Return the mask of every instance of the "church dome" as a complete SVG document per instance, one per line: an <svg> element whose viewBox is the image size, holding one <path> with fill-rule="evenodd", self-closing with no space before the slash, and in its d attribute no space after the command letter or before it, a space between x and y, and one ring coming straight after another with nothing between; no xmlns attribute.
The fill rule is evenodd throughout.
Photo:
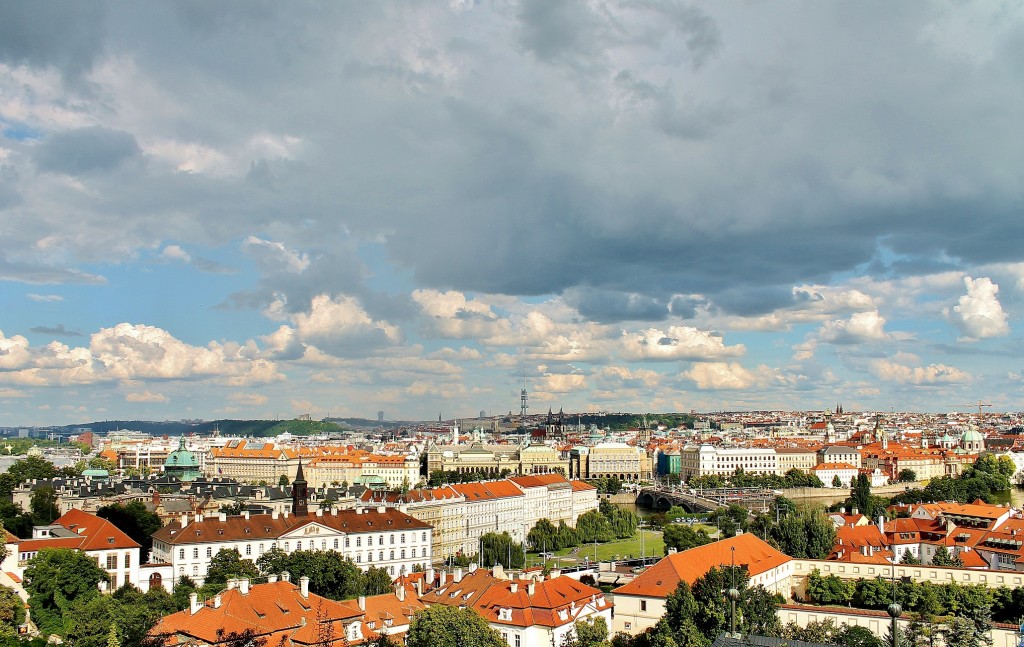
<svg viewBox="0 0 1024 647"><path fill-rule="evenodd" d="M983 436L975 429L969 428L962 434L961 438L961 442L974 442L983 441Z"/></svg>
<svg viewBox="0 0 1024 647"><path fill-rule="evenodd" d="M170 475L176 476L183 481L192 481L199 477L200 473L200 464L198 459L195 454L187 449L185 445L185 438L183 435L180 440L179 447L168 455L164 465L164 472Z"/></svg>

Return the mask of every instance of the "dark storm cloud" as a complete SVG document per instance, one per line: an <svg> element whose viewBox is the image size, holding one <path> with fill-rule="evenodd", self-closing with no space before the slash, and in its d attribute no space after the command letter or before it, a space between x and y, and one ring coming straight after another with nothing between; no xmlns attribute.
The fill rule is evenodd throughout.
<svg viewBox="0 0 1024 647"><path fill-rule="evenodd" d="M77 2L73 0L48 0L44 2L0 2L0 60L15 65L24 64L41 67L54 66L67 77L76 77L90 68L103 49L105 3L98 0L94 2Z"/></svg>
<svg viewBox="0 0 1024 647"><path fill-rule="evenodd" d="M669 313L665 301L643 294L633 294L603 290L597 290L585 287L567 289L562 295L567 304L573 307L585 318L605 322L631 321L659 321L665 319Z"/></svg>
<svg viewBox="0 0 1024 647"><path fill-rule="evenodd" d="M52 327L44 326L37 326L30 329L32 332L49 335L67 337L79 337L83 335L80 332L73 330L66 329L65 324L58 324Z"/></svg>
<svg viewBox="0 0 1024 647"><path fill-rule="evenodd" d="M47 138L35 152L34 160L40 170L76 175L93 171L109 171L128 159L139 155L140 151L133 134L99 127L91 127L57 133Z"/></svg>

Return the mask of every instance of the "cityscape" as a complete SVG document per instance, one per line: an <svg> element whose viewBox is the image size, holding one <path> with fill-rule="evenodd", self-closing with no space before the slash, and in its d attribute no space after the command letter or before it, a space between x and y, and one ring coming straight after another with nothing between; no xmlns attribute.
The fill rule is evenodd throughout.
<svg viewBox="0 0 1024 647"><path fill-rule="evenodd" d="M830 647L1021 647L1024 643L1024 283L1024 83L1021 78L1024 8L1019 0L831 3L552 0L326 3L15 0L0 4L0 516L0 647Z"/></svg>

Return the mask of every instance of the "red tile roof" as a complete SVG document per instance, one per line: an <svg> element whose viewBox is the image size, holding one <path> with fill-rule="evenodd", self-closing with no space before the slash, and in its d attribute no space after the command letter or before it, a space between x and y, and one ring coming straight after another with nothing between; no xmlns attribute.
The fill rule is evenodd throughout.
<svg viewBox="0 0 1024 647"><path fill-rule="evenodd" d="M752 577L791 561L790 557L780 552L751 533L745 533L735 537L714 542L665 557L633 580L613 591L614 595L627 595L665 598L676 589L680 580L685 580L691 585L713 567L730 564L733 557L732 547L736 547L735 560L737 566L745 566Z"/></svg>

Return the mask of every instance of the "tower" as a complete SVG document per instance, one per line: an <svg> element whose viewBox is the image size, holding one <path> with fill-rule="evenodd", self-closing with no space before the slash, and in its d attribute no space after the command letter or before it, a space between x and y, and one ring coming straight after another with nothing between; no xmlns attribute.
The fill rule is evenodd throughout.
<svg viewBox="0 0 1024 647"><path fill-rule="evenodd" d="M308 489L306 480L304 478L301 459L300 459L296 476L292 484L292 513L297 516L308 516Z"/></svg>

